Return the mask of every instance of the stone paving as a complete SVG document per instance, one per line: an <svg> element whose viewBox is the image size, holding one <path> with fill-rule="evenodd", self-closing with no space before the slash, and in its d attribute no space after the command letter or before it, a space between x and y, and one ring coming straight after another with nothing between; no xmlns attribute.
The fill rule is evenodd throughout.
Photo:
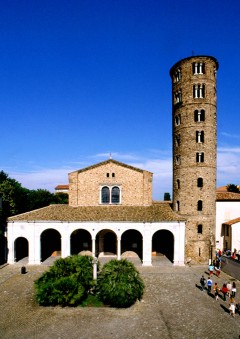
<svg viewBox="0 0 240 339"><path fill-rule="evenodd" d="M161 266L149 267L138 267L146 286L143 300L137 303L128 309L117 309L105 307L101 308L82 308L40 307L35 303L34 296L33 282L49 267L45 265L33 266L26 266L27 274L21 274L21 265L9 265L0 269L0 338L57 338L74 338L89 339L93 338L104 339L113 338L136 339L140 338L179 339L183 338L190 339L205 339L209 338L224 339L240 339L240 315L237 314L235 318L230 317L228 310L228 299L225 303L221 298L216 302L212 296L207 295L206 291L202 292L197 286L201 275L208 271L206 266L178 267L163 262ZM234 279L221 272L221 278L213 277L213 282L217 281L221 286L223 282ZM236 280L237 286L237 302L240 297L240 282Z"/></svg>

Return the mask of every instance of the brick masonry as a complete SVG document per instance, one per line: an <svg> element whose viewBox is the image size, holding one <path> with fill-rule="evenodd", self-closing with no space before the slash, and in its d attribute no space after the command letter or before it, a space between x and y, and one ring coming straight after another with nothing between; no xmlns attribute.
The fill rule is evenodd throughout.
<svg viewBox="0 0 240 339"><path fill-rule="evenodd" d="M125 165L114 160L109 160L97 165L88 167L84 170L76 171L69 174L69 205L74 207L79 206L97 206L101 205L101 191L102 187L106 186L110 188L116 186L120 188L121 196L120 204L124 206L148 206L152 204L152 173L132 167L132 166Z"/></svg>
<svg viewBox="0 0 240 339"><path fill-rule="evenodd" d="M193 262L207 262L209 257L210 243L214 244L216 209L216 101L216 72L218 68L218 64L216 58L205 56L188 57L180 61L171 68L170 73L172 80L172 107L173 135L173 209L181 215L186 217L187 221L186 226L186 257L190 257ZM204 121L195 121L195 110L200 111L205 110L205 117ZM195 98L195 93L194 86L204 86L204 91L201 98ZM193 72L194 63L204 65L203 71L196 74ZM196 142L196 133L203 130L204 136L203 142ZM204 153L204 161L199 163L195 160L198 152ZM203 178L203 187L198 187L197 182L198 178ZM202 201L202 210L198 211L198 201ZM202 225L202 233L198 233L198 225ZM176 121L180 116L180 121Z"/></svg>

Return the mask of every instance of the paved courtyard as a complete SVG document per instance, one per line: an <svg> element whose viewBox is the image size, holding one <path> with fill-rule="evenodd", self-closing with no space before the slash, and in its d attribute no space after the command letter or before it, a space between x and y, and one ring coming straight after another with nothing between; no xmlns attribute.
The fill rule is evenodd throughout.
<svg viewBox="0 0 240 339"><path fill-rule="evenodd" d="M239 339L240 331L240 315L237 314L235 320L228 314L228 303L220 299L216 301L205 292L201 292L197 285L201 275L207 272L207 266L177 267L164 263L156 267L138 267L146 286L143 300L128 309L96 308L72 308L50 307L46 308L38 306L34 300L33 282L49 267L43 265L39 266L27 266L27 274L21 274L20 265L9 265L0 269L0 338L57 338L78 338L87 339L96 338L100 339L117 338L139 338L204 339L208 338L225 339ZM233 279L222 272L220 279L214 276L213 281L217 281L221 284L226 281ZM240 282L237 280L237 302L240 297Z"/></svg>

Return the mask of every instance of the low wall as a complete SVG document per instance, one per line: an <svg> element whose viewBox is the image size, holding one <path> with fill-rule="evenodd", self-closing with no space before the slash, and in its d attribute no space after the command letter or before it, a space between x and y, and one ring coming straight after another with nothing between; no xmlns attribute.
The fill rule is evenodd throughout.
<svg viewBox="0 0 240 339"><path fill-rule="evenodd" d="M236 279L240 280L240 261L230 258L232 257L227 257L223 256L222 258L221 256L222 270L222 271L231 276L235 278Z"/></svg>

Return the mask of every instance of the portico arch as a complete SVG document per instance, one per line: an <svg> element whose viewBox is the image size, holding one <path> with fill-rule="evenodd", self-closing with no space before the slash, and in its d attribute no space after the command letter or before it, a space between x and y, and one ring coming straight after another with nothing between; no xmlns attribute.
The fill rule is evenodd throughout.
<svg viewBox="0 0 240 339"><path fill-rule="evenodd" d="M41 260L42 262L46 260L48 257L53 256L57 256L57 255L61 256L61 237L60 233L57 230L53 229L46 229L46 230L42 232L40 239L41 247Z"/></svg>
<svg viewBox="0 0 240 339"><path fill-rule="evenodd" d="M15 261L17 262L22 259L29 256L28 240L24 237L19 237L15 240L14 245Z"/></svg>
<svg viewBox="0 0 240 339"><path fill-rule="evenodd" d="M91 234L87 231L83 229L78 229L73 231L70 237L70 249L71 255L75 254L79 254L79 252L84 251L92 251L92 245Z"/></svg>
<svg viewBox="0 0 240 339"><path fill-rule="evenodd" d="M98 233L96 239L96 253L98 254L104 252L104 254L117 254L117 238L115 233L111 230L105 229L107 230L103 230Z"/></svg>
<svg viewBox="0 0 240 339"><path fill-rule="evenodd" d="M127 251L131 251L136 253L140 258L142 260L143 255L142 254L143 242L142 235L139 231L135 230L127 230L122 234L121 243L121 252L122 254Z"/></svg>
<svg viewBox="0 0 240 339"><path fill-rule="evenodd" d="M160 230L156 232L155 232L152 238L152 253L154 253L154 255L165 255L172 263L174 259L174 237L172 232L168 230Z"/></svg>

